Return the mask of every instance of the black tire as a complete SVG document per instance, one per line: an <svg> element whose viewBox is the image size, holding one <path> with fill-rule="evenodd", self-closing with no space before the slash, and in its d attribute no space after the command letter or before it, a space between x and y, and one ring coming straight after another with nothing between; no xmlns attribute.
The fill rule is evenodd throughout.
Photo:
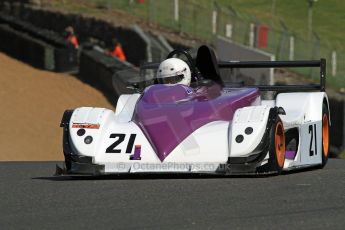
<svg viewBox="0 0 345 230"><path fill-rule="evenodd" d="M326 164L328 160L329 152L329 147L330 139L329 132L330 128L329 123L329 112L327 104L324 101L322 109L322 150L322 161L321 168L323 168Z"/></svg>
<svg viewBox="0 0 345 230"><path fill-rule="evenodd" d="M277 175L281 173L283 169L285 160L285 138L284 127L282 122L280 118L277 118L277 119L270 129L269 138L270 138L269 151L269 156L268 163L261 168L260 171L263 171L277 174Z"/></svg>

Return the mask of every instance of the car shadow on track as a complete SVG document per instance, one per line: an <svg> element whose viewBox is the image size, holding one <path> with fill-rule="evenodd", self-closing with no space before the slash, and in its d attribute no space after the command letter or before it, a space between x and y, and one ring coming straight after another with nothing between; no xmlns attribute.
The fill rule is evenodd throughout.
<svg viewBox="0 0 345 230"><path fill-rule="evenodd" d="M92 176L88 175L56 175L41 177L35 177L30 179L38 180L61 181L72 181L77 180L75 181L86 180L158 180L165 179L163 180L172 179L219 179L230 178L234 179L239 178L243 179L260 178L266 178L278 176L286 176L294 174L297 174L310 171L315 171L316 167L296 170L292 171L284 172L280 175L272 173L258 174L230 175L217 174L201 174L197 173L189 174L184 173L172 174L125 174L103 175Z"/></svg>
<svg viewBox="0 0 345 230"><path fill-rule="evenodd" d="M109 175L95 176L73 175L50 176L46 177L35 177L31 179L38 180L63 181L84 180L158 180L165 179L163 180L174 179L210 179L233 178L255 178L270 177L267 175L219 175L197 174L182 174L184 175L178 174L140 174L128 175Z"/></svg>
<svg viewBox="0 0 345 230"><path fill-rule="evenodd" d="M285 176L307 172L312 171L317 171L321 166L316 166L310 167L288 171L284 171L279 175L275 172L257 173L235 174L223 174L191 173L144 173L122 174L100 175L72 175L60 174L56 173L52 176L38 177L30 178L37 180L63 181L84 180L148 180L171 179L211 179L234 178L265 178L278 176Z"/></svg>

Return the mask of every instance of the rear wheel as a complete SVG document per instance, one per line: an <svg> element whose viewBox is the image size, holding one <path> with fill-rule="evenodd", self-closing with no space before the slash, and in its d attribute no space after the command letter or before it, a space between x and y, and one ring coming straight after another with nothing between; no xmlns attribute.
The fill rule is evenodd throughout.
<svg viewBox="0 0 345 230"><path fill-rule="evenodd" d="M330 129L329 122L329 113L328 108L326 103L323 104L322 115L322 163L321 167L324 167L326 164L328 160L329 152L329 145L330 141L329 134L329 127Z"/></svg>

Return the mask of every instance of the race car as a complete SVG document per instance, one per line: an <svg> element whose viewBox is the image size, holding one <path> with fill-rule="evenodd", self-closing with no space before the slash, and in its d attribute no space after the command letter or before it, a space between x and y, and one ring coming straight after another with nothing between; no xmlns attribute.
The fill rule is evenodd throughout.
<svg viewBox="0 0 345 230"><path fill-rule="evenodd" d="M60 125L63 129L63 149L67 174L88 174L93 175L142 173L183 173L232 174L246 174L269 173L278 174L285 171L313 166L322 167L326 164L329 153L329 140L330 119L329 104L325 88L325 75L326 63L325 59L309 61L217 61L214 51L206 45L199 47L195 60L186 50L175 50L168 55L167 59L160 63L146 63L141 69L156 69L155 83L130 94L124 94L119 97L115 111L104 108L82 107L65 111ZM320 67L320 83L307 85L265 85L247 86L222 81L219 68L273 68L276 67ZM273 99L263 99L261 93L265 91L275 91ZM184 55L186 60L173 56Z"/></svg>

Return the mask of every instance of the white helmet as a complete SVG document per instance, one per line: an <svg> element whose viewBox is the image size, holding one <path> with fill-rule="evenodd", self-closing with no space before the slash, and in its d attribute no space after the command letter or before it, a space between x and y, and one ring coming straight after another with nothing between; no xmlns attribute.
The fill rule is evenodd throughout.
<svg viewBox="0 0 345 230"><path fill-rule="evenodd" d="M158 83L163 84L175 85L176 84L182 84L188 86L190 85L191 79L191 72L189 67L187 63L180 59L176 58L171 58L164 60L159 66L157 73L157 79Z"/></svg>

